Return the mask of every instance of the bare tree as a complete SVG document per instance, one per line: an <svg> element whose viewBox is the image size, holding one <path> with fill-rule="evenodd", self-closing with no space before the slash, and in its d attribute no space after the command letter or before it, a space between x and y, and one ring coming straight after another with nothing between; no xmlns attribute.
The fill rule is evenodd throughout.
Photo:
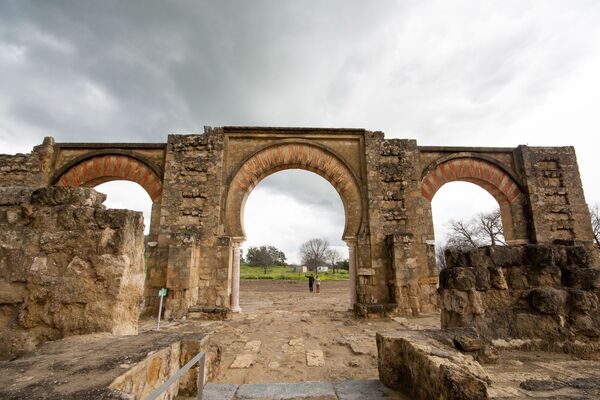
<svg viewBox="0 0 600 400"><path fill-rule="evenodd" d="M592 206L589 207L590 216L595 240L597 246L600 247L600 207L597 203Z"/></svg>
<svg viewBox="0 0 600 400"><path fill-rule="evenodd" d="M447 247L460 248L478 248L481 244L478 237L478 231L477 227L473 221L451 220L448 225L449 229L447 243Z"/></svg>
<svg viewBox="0 0 600 400"><path fill-rule="evenodd" d="M493 211L488 213L480 213L477 218L477 229L482 241L493 246L499 244L506 245L503 233L503 227L501 219L501 213L499 209Z"/></svg>
<svg viewBox="0 0 600 400"><path fill-rule="evenodd" d="M326 253L329 247L329 243L327 240L319 238L314 238L302 244L300 248L300 252L302 259L302 263L307 266L312 270L316 270L317 266L324 264L326 261Z"/></svg>
<svg viewBox="0 0 600 400"><path fill-rule="evenodd" d="M504 236L500 210L498 209L487 213L481 213L476 217L469 221L457 220L450 221L449 226L448 239L445 247L466 249L489 245L506 245Z"/></svg>
<svg viewBox="0 0 600 400"><path fill-rule="evenodd" d="M336 250L332 248L330 248L325 252L325 257L327 261L331 266L334 274L337 266L337 264L342 258L341 254Z"/></svg>

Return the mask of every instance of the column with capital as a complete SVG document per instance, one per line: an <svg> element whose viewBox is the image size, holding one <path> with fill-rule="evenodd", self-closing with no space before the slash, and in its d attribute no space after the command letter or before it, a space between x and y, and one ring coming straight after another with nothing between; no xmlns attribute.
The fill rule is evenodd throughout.
<svg viewBox="0 0 600 400"><path fill-rule="evenodd" d="M232 277L231 304L231 308L232 312L241 312L241 309L239 305L240 287L240 243L235 241L232 244Z"/></svg>
<svg viewBox="0 0 600 400"><path fill-rule="evenodd" d="M348 240L347 244L349 248L349 275L350 297L350 308L353 309L355 304L357 300L356 287L356 241L352 240L352 241Z"/></svg>

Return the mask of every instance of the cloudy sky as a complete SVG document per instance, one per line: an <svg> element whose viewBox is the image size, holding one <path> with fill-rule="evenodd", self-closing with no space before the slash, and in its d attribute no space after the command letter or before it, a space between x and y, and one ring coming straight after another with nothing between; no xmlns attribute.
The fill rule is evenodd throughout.
<svg viewBox="0 0 600 400"><path fill-rule="evenodd" d="M0 2L0 153L27 152L45 136L54 136L57 141L133 141L164 142L167 134L201 132L203 126L239 125L353 127L384 131L387 137L416 138L421 145L515 146L520 145L575 145L588 203L600 202L599 171L594 161L600 142L600 3L596 1L309 1L74 1L5 1ZM249 244L278 243L294 262L298 238L324 236L337 246L343 229L343 210L335 192L318 177L305 173L281 172L262 182L252 193L245 213ZM439 237L445 220L495 206L485 193L458 183L443 187L434 200L435 221ZM145 193L113 184L110 195L115 206L143 207ZM264 218L278 212L278 218Z"/></svg>

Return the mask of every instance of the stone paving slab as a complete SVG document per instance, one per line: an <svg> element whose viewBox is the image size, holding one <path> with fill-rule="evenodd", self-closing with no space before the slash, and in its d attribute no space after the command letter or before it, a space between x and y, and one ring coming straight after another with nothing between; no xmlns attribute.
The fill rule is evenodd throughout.
<svg viewBox="0 0 600 400"><path fill-rule="evenodd" d="M202 398L202 400L233 400L239 385L235 384L207 384L204 388Z"/></svg>
<svg viewBox="0 0 600 400"><path fill-rule="evenodd" d="M387 388L378 380L349 380L332 383L321 381L294 383L252 384L207 384L204 389L203 400L410 400L410 397Z"/></svg>
<svg viewBox="0 0 600 400"><path fill-rule="evenodd" d="M385 386L378 380L348 380L334 383L334 387L339 400L409 400L408 396L401 394L390 389Z"/></svg>
<svg viewBox="0 0 600 400"><path fill-rule="evenodd" d="M240 385L237 391L235 399L240 400L298 400L302 399L321 400L338 400L333 385L328 382L304 382L300 383L284 383L262 384L250 384Z"/></svg>

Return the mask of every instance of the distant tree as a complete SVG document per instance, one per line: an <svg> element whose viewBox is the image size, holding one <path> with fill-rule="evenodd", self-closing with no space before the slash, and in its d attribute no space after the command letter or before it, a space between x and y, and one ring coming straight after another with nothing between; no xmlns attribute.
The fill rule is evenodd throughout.
<svg viewBox="0 0 600 400"><path fill-rule="evenodd" d="M337 267L338 269L342 269L348 271L349 269L349 260L347 259L339 261L338 260Z"/></svg>
<svg viewBox="0 0 600 400"><path fill-rule="evenodd" d="M593 232L595 240L596 246L600 248L600 207L597 203L592 206L589 207L590 214Z"/></svg>
<svg viewBox="0 0 600 400"><path fill-rule="evenodd" d="M326 263L326 254L329 247L329 243L327 240L320 238L314 238L302 244L300 248L300 254L302 259L302 263L312 270L316 270L318 266L322 265Z"/></svg>
<svg viewBox="0 0 600 400"><path fill-rule="evenodd" d="M506 245L504 236L500 210L498 209L488 213L480 213L477 218L477 228L481 239L484 243L492 245Z"/></svg>
<svg viewBox="0 0 600 400"><path fill-rule="evenodd" d="M326 260L332 268L334 275L336 270L337 264L341 259L342 258L340 253L336 250L332 248L329 248L325 253L325 258Z"/></svg>
<svg viewBox="0 0 600 400"><path fill-rule="evenodd" d="M448 225L448 237L446 243L436 243L435 253L437 266L440 270L446 267L444 254L446 249L450 248L459 249L472 249L488 245L506 245L504 236L500 210L497 209L491 212L479 214L470 220L451 220Z"/></svg>
<svg viewBox="0 0 600 400"><path fill-rule="evenodd" d="M249 247L246 253L247 262L252 266L259 266L264 268L264 274L267 274L267 270L269 266L276 265L285 265L286 257L284 253L280 250L273 246L267 246L263 245L258 247Z"/></svg>
<svg viewBox="0 0 600 400"><path fill-rule="evenodd" d="M448 239L445 247L465 249L474 248L487 245L506 245L503 233L500 210L498 209L491 212L478 214L477 216L469 221L459 220L451 220L449 226Z"/></svg>

